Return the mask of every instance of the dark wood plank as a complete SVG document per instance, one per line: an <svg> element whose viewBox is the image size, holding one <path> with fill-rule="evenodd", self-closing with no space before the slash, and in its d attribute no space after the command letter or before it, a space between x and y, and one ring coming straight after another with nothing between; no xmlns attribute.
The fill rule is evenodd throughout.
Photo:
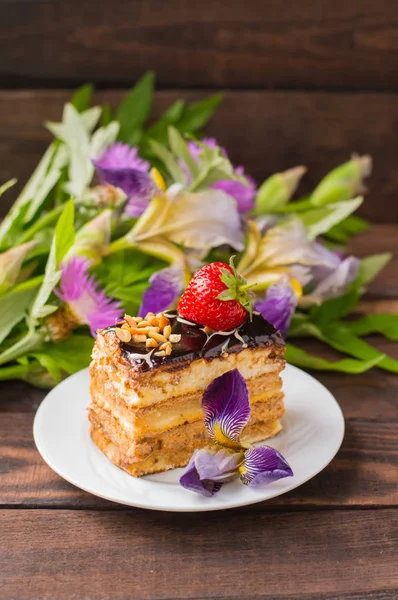
<svg viewBox="0 0 398 600"><path fill-rule="evenodd" d="M359 212L364 216L385 223L398 222L398 204L395 199L398 185L398 172L396 168L396 157L398 153L398 139L395 133L398 120L398 102L395 94L351 94L292 92L239 92L227 91L223 104L207 128L207 132L226 146L235 164L243 164L259 183L269 174L300 164L305 164L310 169L303 182L303 193L312 188L326 172L349 158L351 152L370 153L375 161L374 173L369 183L370 192ZM0 182L17 175L20 188L33 170L51 138L42 125L45 120L56 120L60 118L63 103L71 97L69 91L35 91L12 92L0 92ZM183 97L190 100L204 98L206 92L185 91L159 92L156 96L153 115L157 115L176 98ZM98 102L109 102L114 105L121 99L121 92L99 92L96 98ZM2 198L0 214L4 212L15 194L11 190Z"/></svg>
<svg viewBox="0 0 398 600"><path fill-rule="evenodd" d="M0 4L0 20L2 27L0 38L0 86L24 86L36 84L44 86L74 85L91 79L104 85L129 85L147 69L157 69L159 82L163 87L188 86L227 87L398 90L397 54L398 17L395 0L372 1L359 4L356 0L313 1L248 0L243 3L236 0L204 0L200 3L171 0L140 0L111 2L43 0L20 0L13 2L3 0Z"/></svg>
<svg viewBox="0 0 398 600"><path fill-rule="evenodd" d="M346 420L346 433L342 448L329 467L310 482L282 497L251 507L253 511L279 510L284 506L300 508L333 506L338 507L349 507L394 506L398 504L396 489L396 476L398 465L398 450L396 444L398 432L398 377L374 370L359 376L351 376L328 373L315 374L335 395L342 407ZM0 452L2 468L0 505L44 507L101 507L110 506L116 509L121 509L78 490L60 478L45 465L35 448L32 435L33 412L19 412L0 412ZM21 410L35 409L39 393L34 398L31 406L22 400ZM330 350L315 346L312 341L309 348L330 357ZM4 409L17 405L19 400L4 403ZM7 390L7 385L3 384L0 391Z"/></svg>
<svg viewBox="0 0 398 600"><path fill-rule="evenodd" d="M398 593L398 538L398 510L366 511L325 511L314 513L257 514L240 511L194 515L168 514L133 510L116 513L84 511L1 511L0 571L2 575L1 598L48 598L67 599L74 591L80 598L127 600L154 598L161 600L181 599L268 600L280 599L313 600L394 599Z"/></svg>

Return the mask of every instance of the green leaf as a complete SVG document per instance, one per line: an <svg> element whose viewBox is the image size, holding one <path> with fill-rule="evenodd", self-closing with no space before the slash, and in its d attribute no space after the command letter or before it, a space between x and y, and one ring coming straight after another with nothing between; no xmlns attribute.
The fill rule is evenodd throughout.
<svg viewBox="0 0 398 600"><path fill-rule="evenodd" d="M370 360L359 360L348 358L337 361L329 361L320 357L313 356L302 349L288 343L286 349L285 357L288 363L301 367L319 370L332 371L336 371L354 374L362 373L379 364L382 359L382 357L375 358Z"/></svg>
<svg viewBox="0 0 398 600"><path fill-rule="evenodd" d="M361 218L356 215L351 215L331 228L327 233L327 238L335 242L342 244L346 243L353 237L368 230L370 228L370 224L365 220Z"/></svg>
<svg viewBox="0 0 398 600"><path fill-rule="evenodd" d="M319 184L310 197L311 204L315 206L324 206L328 204L345 201L362 192L363 188L362 179L370 174L372 165L371 157L367 156L355 156L349 161L332 170Z"/></svg>
<svg viewBox="0 0 398 600"><path fill-rule="evenodd" d="M1 185L0 188L0 197L9 189L14 186L17 182L17 180L18 179L14 178Z"/></svg>
<svg viewBox="0 0 398 600"><path fill-rule="evenodd" d="M86 188L91 182L94 172L94 167L91 160L90 135L92 129L98 121L101 111L96 107L79 114L69 102L64 108L62 122L60 123L46 123L47 128L65 143L61 146L66 154L69 163L68 170L69 182L64 186L66 191L76 198L80 198Z"/></svg>
<svg viewBox="0 0 398 600"><path fill-rule="evenodd" d="M93 135L90 144L90 159L98 158L102 155L105 149L113 143L116 139L118 134L119 128L119 123L116 121L111 121L107 126L99 128Z"/></svg>
<svg viewBox="0 0 398 600"><path fill-rule="evenodd" d="M26 222L26 215L32 198L36 196L41 188L57 148L57 144L54 143L49 146L29 180L12 206L6 216L0 224L0 247L3 248L8 235L13 231L21 231L24 222Z"/></svg>
<svg viewBox="0 0 398 600"><path fill-rule="evenodd" d="M60 279L61 274L58 268L61 261L73 243L74 239L74 224L73 226L74 213L73 200L70 200L66 205L57 223L46 265L44 279L39 289L31 310L31 316L35 319L43 318L56 310L57 306L46 305L47 300Z"/></svg>
<svg viewBox="0 0 398 600"><path fill-rule="evenodd" d="M168 135L170 146L174 154L184 162L187 166L191 173L195 178L198 172L198 167L191 154L188 148L187 144L183 138L175 128L170 126L168 129Z"/></svg>
<svg viewBox="0 0 398 600"><path fill-rule="evenodd" d="M375 360L379 359L377 366L391 372L398 373L398 361L386 355L355 335L343 324L333 323L322 331L324 341L341 352L352 355L353 357L364 360Z"/></svg>
<svg viewBox="0 0 398 600"><path fill-rule="evenodd" d="M366 336L375 333L379 333L383 335L387 338L394 341L398 341L398 315L386 314L372 314L353 321L344 322L345 327L353 334L359 336Z"/></svg>
<svg viewBox="0 0 398 600"><path fill-rule="evenodd" d="M223 100L223 94L216 94L201 101L190 104L185 110L181 119L178 123L178 130L183 133L195 132L202 128L208 121Z"/></svg>
<svg viewBox="0 0 398 600"><path fill-rule="evenodd" d="M154 153L164 164L167 170L170 174L175 182L184 184L186 182L186 178L185 174L183 170L178 163L174 158L171 152L164 146L160 144L154 140L150 140L149 144Z"/></svg>
<svg viewBox="0 0 398 600"><path fill-rule="evenodd" d="M381 271L392 258L392 253L382 253L378 254L372 255L362 259L360 264L359 279L359 285L365 285L371 282Z"/></svg>
<svg viewBox="0 0 398 600"><path fill-rule="evenodd" d="M101 107L95 106L80 113L80 120L81 124L85 130L88 135L91 135L97 125L101 115L102 110Z"/></svg>
<svg viewBox="0 0 398 600"><path fill-rule="evenodd" d="M28 332L18 339L15 343L0 354L0 365L13 361L35 349L41 343L43 338L42 334L35 330L35 326L33 321L28 321Z"/></svg>
<svg viewBox="0 0 398 600"><path fill-rule="evenodd" d="M34 358L44 367L48 370L51 375L58 381L61 379L63 373L72 374L88 366L90 362L94 341L92 336L76 333L64 341L57 343L44 343L39 350L29 355Z"/></svg>
<svg viewBox="0 0 398 600"><path fill-rule="evenodd" d="M170 106L161 116L158 121L157 121L147 129L144 135L144 139L154 139L159 142L165 144L167 143L167 134L168 126L171 125L176 124L183 114L185 103L183 100L178 100Z"/></svg>
<svg viewBox="0 0 398 600"><path fill-rule="evenodd" d="M256 205L255 214L262 214L280 211L289 201L296 190L300 180L305 172L305 167L297 167L281 173L277 173L266 179L260 187L256 199Z"/></svg>
<svg viewBox="0 0 398 600"><path fill-rule="evenodd" d="M154 86L154 72L147 72L138 82L122 102L119 107L116 114L116 119L120 122L120 127L118 139L126 143L133 145L134 137L137 133L137 131L141 130L150 112L152 101Z"/></svg>
<svg viewBox="0 0 398 600"><path fill-rule="evenodd" d="M14 286L21 274L22 270L22 266L25 260L30 254L32 249L35 245L34 240L14 247L1 254L0 252L0 294L4 293Z"/></svg>
<svg viewBox="0 0 398 600"><path fill-rule="evenodd" d="M178 122L181 118L183 114L185 106L185 101L180 99L174 102L161 116L158 122L163 121L169 124L173 124Z"/></svg>
<svg viewBox="0 0 398 600"><path fill-rule="evenodd" d="M0 345L11 331L26 315L27 310L37 292L40 282L37 282L36 286L30 289L17 289L11 291L0 298Z"/></svg>
<svg viewBox="0 0 398 600"><path fill-rule="evenodd" d="M74 214L75 212L73 199L70 199L66 204L59 218L55 228L56 248L56 266L58 267L62 260L74 243L75 239L74 218Z"/></svg>
<svg viewBox="0 0 398 600"><path fill-rule="evenodd" d="M300 214L300 217L306 226L309 238L313 240L318 236L327 232L338 223L343 220L353 212L359 208L363 201L363 197L358 197L353 199L316 208Z"/></svg>
<svg viewBox="0 0 398 600"><path fill-rule="evenodd" d="M361 291L354 285L342 296L327 300L319 306L313 307L310 312L311 318L314 322L322 328L329 323L340 320L343 317L349 314L356 306L361 295Z"/></svg>
<svg viewBox="0 0 398 600"><path fill-rule="evenodd" d="M113 112L111 107L109 104L105 104L102 108L101 120L100 122L102 127L106 127L108 125L113 121Z"/></svg>
<svg viewBox="0 0 398 600"><path fill-rule="evenodd" d="M86 110L90 107L94 86L91 84L85 84L77 89L73 95L71 100L71 104L75 107L78 112L82 112Z"/></svg>

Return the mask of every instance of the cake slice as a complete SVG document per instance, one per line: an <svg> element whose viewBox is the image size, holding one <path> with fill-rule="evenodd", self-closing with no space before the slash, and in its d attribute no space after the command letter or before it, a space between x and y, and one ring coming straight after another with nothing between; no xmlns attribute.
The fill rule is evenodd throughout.
<svg viewBox="0 0 398 600"><path fill-rule="evenodd" d="M246 442L262 441L277 434L281 430L280 419L284 412L283 393L280 373L284 367L284 341L279 332L259 314L254 314L252 320L248 319L239 327L230 331L214 332L181 317L176 311L154 315L150 312L144 320L127 316L124 322L98 332L90 368L92 401L89 407L90 430L92 439L113 463L135 476L158 472L186 465L195 449L214 446L203 424L201 404L204 391L213 380L228 371L237 368L245 378L250 396L251 416L241 439Z"/></svg>

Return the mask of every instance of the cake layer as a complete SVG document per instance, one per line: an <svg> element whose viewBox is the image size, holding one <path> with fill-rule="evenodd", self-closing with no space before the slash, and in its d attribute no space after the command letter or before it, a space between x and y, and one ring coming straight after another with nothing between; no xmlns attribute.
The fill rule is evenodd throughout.
<svg viewBox="0 0 398 600"><path fill-rule="evenodd" d="M194 450L205 447L215 448L208 438L207 433L201 422L183 425L151 441L150 450L147 454L143 454L141 458L125 454L121 451L119 446L110 439L92 412L90 412L90 433L93 440L102 452L116 465L133 475L137 476L164 471L175 468L186 466L190 459ZM265 421L254 421L245 428L244 441L252 443L270 438L280 432L281 428L279 419Z"/></svg>
<svg viewBox="0 0 398 600"><path fill-rule="evenodd" d="M177 433L183 430L189 432L191 425L195 427L195 434L199 434L203 436L204 444L210 443L210 438L207 432L202 418L192 423L186 423L157 435L149 435L136 439L132 438L126 430L125 426L114 414L96 405L91 405L89 411L90 422L94 422L103 429L106 436L119 448L123 455L127 456L131 461L140 460L148 456L156 449L158 444L163 445L164 441L172 437ZM284 413L283 395L281 391L266 402L258 402L252 406L250 420L243 432L243 440L254 425L279 419Z"/></svg>
<svg viewBox="0 0 398 600"><path fill-rule="evenodd" d="M99 379L104 387L104 393L117 394L130 408L140 408L163 402L179 396L189 396L205 389L213 380L228 371L237 368L246 380L269 373L278 374L284 367L284 347L275 345L269 348L245 348L235 353L224 353L216 360L209 361L204 358L200 358L187 363L173 364L165 363L155 369L140 373L134 370L130 362L122 353L120 342L113 332L105 331L98 333L93 353L93 361L90 368L90 374L93 382Z"/></svg>
<svg viewBox="0 0 398 600"><path fill-rule="evenodd" d="M134 409L128 407L123 399L117 394L112 386L107 386L107 381L102 372L92 378L91 387L92 402L91 409L99 408L117 418L129 436L134 439L149 435L156 435L185 423L193 422L202 418L201 406L203 391L197 392L188 396L178 396L147 407ZM278 374L268 373L257 378L251 378L246 382L251 403L265 402L277 395L282 393L282 381Z"/></svg>

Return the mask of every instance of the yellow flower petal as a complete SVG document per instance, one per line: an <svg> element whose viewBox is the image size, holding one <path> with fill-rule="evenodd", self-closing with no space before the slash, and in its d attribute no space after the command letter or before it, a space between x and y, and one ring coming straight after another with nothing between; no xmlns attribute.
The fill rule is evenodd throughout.
<svg viewBox="0 0 398 600"><path fill-rule="evenodd" d="M165 191L166 189L166 185L164 180L162 176L159 171L155 168L152 168L150 172L150 176L154 182L159 188L160 190Z"/></svg>

